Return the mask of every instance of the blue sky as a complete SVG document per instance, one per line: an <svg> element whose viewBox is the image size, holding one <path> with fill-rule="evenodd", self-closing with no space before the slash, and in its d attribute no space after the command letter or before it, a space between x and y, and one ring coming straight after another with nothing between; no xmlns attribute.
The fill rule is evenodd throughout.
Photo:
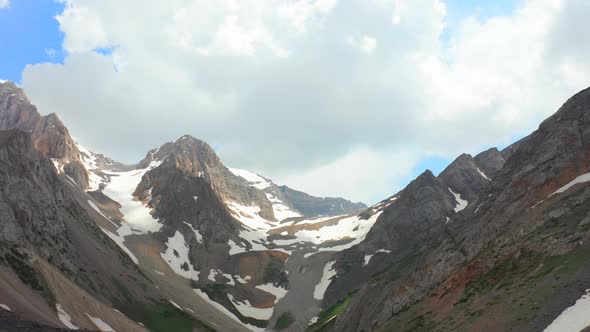
<svg viewBox="0 0 590 332"><path fill-rule="evenodd" d="M492 17L510 14L511 13L522 4L523 0L446 0L445 2L447 10L447 30L443 37L445 40L449 38L457 28L462 19L469 16L473 16L481 20L485 20Z"/></svg>
<svg viewBox="0 0 590 332"><path fill-rule="evenodd" d="M20 82L23 69L26 65L47 62L62 62L64 55L62 48L63 35L54 16L63 10L63 4L50 0L13 0L8 8L0 10L0 44L3 48L0 52L0 78Z"/></svg>

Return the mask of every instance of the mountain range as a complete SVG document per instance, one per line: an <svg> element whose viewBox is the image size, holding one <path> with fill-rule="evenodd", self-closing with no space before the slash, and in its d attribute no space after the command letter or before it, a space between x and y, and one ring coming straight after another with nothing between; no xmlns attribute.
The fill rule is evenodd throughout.
<svg viewBox="0 0 590 332"><path fill-rule="evenodd" d="M41 115L20 87L9 81L0 85L0 331L60 331L70 329L112 331L485 331L581 331L588 326L586 292L590 287L590 204L590 89L576 94L529 135L501 151L493 147L474 156L462 154L437 176L427 169L403 189L371 207L339 198L318 198L275 182L251 171L227 167L207 143L188 134L148 152L136 165L122 164L78 144L56 114Z"/></svg>

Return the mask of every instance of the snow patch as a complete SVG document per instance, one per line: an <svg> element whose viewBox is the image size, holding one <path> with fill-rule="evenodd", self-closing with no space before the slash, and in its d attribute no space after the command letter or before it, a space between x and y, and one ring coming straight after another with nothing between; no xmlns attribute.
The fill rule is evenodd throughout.
<svg viewBox="0 0 590 332"><path fill-rule="evenodd" d="M182 310L182 308L177 304L173 301L172 300L168 300L172 305L180 310Z"/></svg>
<svg viewBox="0 0 590 332"><path fill-rule="evenodd" d="M63 174L64 172L63 166L59 161L59 159L53 158L51 158L51 160L58 174Z"/></svg>
<svg viewBox="0 0 590 332"><path fill-rule="evenodd" d="M89 179L88 187L88 191L94 191L99 189L100 185L105 180L100 176L95 173L98 168L95 154L81 145L76 142L76 146L80 152L79 155L81 161L88 174Z"/></svg>
<svg viewBox="0 0 590 332"><path fill-rule="evenodd" d="M323 227L317 230L302 230L295 233L298 242L311 242L317 245L324 244L316 252L305 254L304 259L316 253L326 251L341 251L349 248L362 242L383 211L379 211L367 219L362 219L358 216L353 216L345 218L339 220L337 224ZM331 246L327 245L327 241L345 240L343 239L352 239L348 243Z"/></svg>
<svg viewBox="0 0 590 332"><path fill-rule="evenodd" d="M265 179L259 175L250 171L244 170L243 169L229 168L229 169L233 174L246 180L249 184L251 186L261 190L265 189L271 186L272 183L268 180Z"/></svg>
<svg viewBox="0 0 590 332"><path fill-rule="evenodd" d="M257 319L262 320L266 320L270 319L273 313L274 308L256 308L252 306L249 300L239 301L234 298L231 294L227 294L230 300L234 306L243 316Z"/></svg>
<svg viewBox="0 0 590 332"><path fill-rule="evenodd" d="M238 275L236 275L234 276L235 280L236 280L241 284L246 284L247 282L247 280ZM250 276L246 276L246 278L248 277Z"/></svg>
<svg viewBox="0 0 590 332"><path fill-rule="evenodd" d="M590 297L589 290L586 290L586 293L581 298L577 300L575 304L569 307L562 312L544 331L545 332L581 331L590 325L590 315L587 314L590 310Z"/></svg>
<svg viewBox="0 0 590 332"><path fill-rule="evenodd" d="M1 308L7 311L12 311L8 305L4 304L0 304L0 308Z"/></svg>
<svg viewBox="0 0 590 332"><path fill-rule="evenodd" d="M223 276L229 280L226 284L228 284L234 286L235 286L235 282L233 278L230 274L222 274Z"/></svg>
<svg viewBox="0 0 590 332"><path fill-rule="evenodd" d="M118 234L113 233L106 229L107 228L100 227L102 231L114 241L130 258L136 265L140 263L139 262L137 258L131 251L124 243L125 242L124 238L125 237ZM117 230L120 231L121 229Z"/></svg>
<svg viewBox="0 0 590 332"><path fill-rule="evenodd" d="M481 203L477 206L475 212L474 210L474 214L476 214L480 208L480 207L484 205L485 201Z"/></svg>
<svg viewBox="0 0 590 332"><path fill-rule="evenodd" d="M216 282L215 277L215 276L220 273L216 270L212 269L209 272L208 276L208 280L215 282Z"/></svg>
<svg viewBox="0 0 590 332"><path fill-rule="evenodd" d="M265 193L267 198L271 203L273 208L273 213L276 219L280 221L284 220L288 218L303 217L300 213L292 209L288 206L281 200L269 193Z"/></svg>
<svg viewBox="0 0 590 332"><path fill-rule="evenodd" d="M392 250L380 249L374 253L369 255L365 255L364 260L363 266L366 266L370 261L373 256L378 253L390 253L391 251Z"/></svg>
<svg viewBox="0 0 590 332"><path fill-rule="evenodd" d="M272 228L275 225L259 215L261 208L255 205L249 206L243 205L236 202L229 201L225 203L230 209L232 214L243 224L249 228L253 230L267 230Z"/></svg>
<svg viewBox="0 0 590 332"><path fill-rule="evenodd" d="M489 181L491 181L491 179L482 171L478 168L477 169L478 173L485 179Z"/></svg>
<svg viewBox="0 0 590 332"><path fill-rule="evenodd" d="M208 295L199 289L194 289L194 292L200 297L211 305L218 310L233 320L243 325L252 331L264 331L264 330L249 324L245 324L239 320L236 316L222 305L210 299Z"/></svg>
<svg viewBox="0 0 590 332"><path fill-rule="evenodd" d="M311 318L308 324L308 326L310 326L314 324L318 321L319 317L318 316L314 316L316 317Z"/></svg>
<svg viewBox="0 0 590 332"><path fill-rule="evenodd" d="M74 324L73 323L71 317L64 309L61 305L61 304L57 303L56 306L57 314L59 319L67 328L75 330L79 329L79 327Z"/></svg>
<svg viewBox="0 0 590 332"><path fill-rule="evenodd" d="M203 243L203 238L198 229L192 228L194 227L190 224L186 222L183 223L190 227L193 232L194 232L196 239L198 243Z"/></svg>
<svg viewBox="0 0 590 332"><path fill-rule="evenodd" d="M141 233L158 232L162 226L159 222L159 220L154 218L150 213L150 208L145 204L134 197L133 195L144 174L148 171L160 165L162 161L153 161L147 168L125 172L104 172L111 175L110 181L103 190L104 194L121 204L121 211L124 215L123 220L135 231Z"/></svg>
<svg viewBox="0 0 590 332"><path fill-rule="evenodd" d="M457 204L454 209L454 210L456 213L461 211L467 207L469 203L466 200L462 199L460 194L456 193L450 188L447 189L452 193L455 198Z"/></svg>
<svg viewBox="0 0 590 332"><path fill-rule="evenodd" d="M276 286L271 283L266 283L268 284L257 285L256 288L257 288L271 294L275 296L275 300L274 302L275 304L279 302L279 300L283 298L288 292L288 290L281 287Z"/></svg>
<svg viewBox="0 0 590 332"><path fill-rule="evenodd" d="M185 241L184 236L177 230L172 238L167 239L167 248L165 253L160 253L162 257L176 274L188 279L199 280L198 276L199 272L195 271L189 260L189 248Z"/></svg>
<svg viewBox="0 0 590 332"><path fill-rule="evenodd" d="M319 283L315 286L313 295L315 300L323 300L324 294L331 282L333 277L336 276L336 271L333 267L335 261L331 261L326 263L324 267L322 277Z"/></svg>
<svg viewBox="0 0 590 332"><path fill-rule="evenodd" d="M550 197L556 194L562 193L566 191L575 185L578 184L590 181L590 173L586 173L584 174L579 176L565 185L561 187L551 194L548 196Z"/></svg>
<svg viewBox="0 0 590 332"><path fill-rule="evenodd" d="M234 255L239 253L246 252L246 248L244 248L237 244L232 240L228 240L228 245L230 246L229 255Z"/></svg>
<svg viewBox="0 0 590 332"><path fill-rule="evenodd" d="M116 332L114 329L101 319L96 317L94 317L86 313L87 316L98 329L103 332Z"/></svg>

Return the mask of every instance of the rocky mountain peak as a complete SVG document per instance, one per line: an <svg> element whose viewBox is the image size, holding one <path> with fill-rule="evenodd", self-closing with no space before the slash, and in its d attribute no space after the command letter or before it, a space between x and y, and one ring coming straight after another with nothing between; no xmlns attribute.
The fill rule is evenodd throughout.
<svg viewBox="0 0 590 332"><path fill-rule="evenodd" d="M83 165L80 158L80 152L76 143L70 135L68 130L56 114L50 114L45 116L41 116L36 107L30 103L23 90L19 88L12 82L8 81L0 84L0 130L17 129L31 133L31 139L35 148L45 156L53 159L66 174L76 182L81 188L86 189L89 187L89 176L87 171Z"/></svg>
<svg viewBox="0 0 590 332"><path fill-rule="evenodd" d="M473 158L475 162L486 175L490 178L494 178L498 172L505 164L505 160L501 153L497 148L494 147L480 153Z"/></svg>
<svg viewBox="0 0 590 332"><path fill-rule="evenodd" d="M427 169L419 175L412 183L416 182L417 181L434 181L436 177L434 175L430 169Z"/></svg>
<svg viewBox="0 0 590 332"><path fill-rule="evenodd" d="M205 142L189 135L185 135L174 141L166 143L159 148L148 152L147 156L139 163L139 168L147 168L151 162L161 162L158 168L163 169L176 170L187 176L195 178L202 178L209 183L214 192L224 201L230 203L235 203L246 206L256 206L260 208L259 215L264 218L270 220L274 219L272 205L264 193L260 190L249 185L248 181L234 174L225 166L212 148ZM140 187L145 189L149 188L149 183L142 181Z"/></svg>
<svg viewBox="0 0 590 332"><path fill-rule="evenodd" d="M194 176L201 177L204 175L206 169L224 167L220 159L211 147L205 142L189 135L185 135L174 141L163 144L160 148L149 151L145 158L139 163L139 168L145 168L153 161L161 161L183 170L187 174Z"/></svg>
<svg viewBox="0 0 590 332"><path fill-rule="evenodd" d="M13 95L28 101L28 99L26 95L22 89L18 87L15 83L9 80L8 81L0 82L0 97Z"/></svg>
<svg viewBox="0 0 590 332"><path fill-rule="evenodd" d="M590 172L590 151L588 147L590 143L590 88L577 93L562 105L557 112L542 122L538 129L530 135L517 142L505 166L498 175L499 179L494 185L499 188L513 187L522 192L533 204L543 199L560 187L571 181L578 176Z"/></svg>
<svg viewBox="0 0 590 332"><path fill-rule="evenodd" d="M37 124L40 120L41 117L34 106L30 104L23 91L10 81L6 81L5 83L0 83L0 130L16 128L26 131L31 131Z"/></svg>
<svg viewBox="0 0 590 332"><path fill-rule="evenodd" d="M430 230L435 226L441 226L456 212L452 211L456 205L455 199L448 190L447 184L435 176L430 170L426 170L391 199L392 203L387 206L378 220L367 236L368 242L374 242L374 249L398 247L402 238L409 239L425 230Z"/></svg>
<svg viewBox="0 0 590 332"><path fill-rule="evenodd" d="M472 201L476 199L485 187L489 185L491 178L482 171L472 156L468 154L462 154L451 163L439 176L449 187L453 191L461 196L468 201Z"/></svg>

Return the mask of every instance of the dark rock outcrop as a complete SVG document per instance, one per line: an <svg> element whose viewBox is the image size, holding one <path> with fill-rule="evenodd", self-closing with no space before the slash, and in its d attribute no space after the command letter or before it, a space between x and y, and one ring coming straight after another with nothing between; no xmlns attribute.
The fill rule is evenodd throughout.
<svg viewBox="0 0 590 332"><path fill-rule="evenodd" d="M362 243L348 250L341 252L336 255L338 278L330 285L325 300L326 305L331 305L344 296L351 290L370 278L374 273L395 262L423 249L422 247L430 240L444 231L445 224L455 213L454 208L456 204L454 196L449 192L447 184L427 170L397 194L377 205L377 209L371 208L364 213L368 216L382 209L382 212ZM369 262L368 266L364 265L364 255L372 255L382 250L388 250L389 254L380 254Z"/></svg>
<svg viewBox="0 0 590 332"><path fill-rule="evenodd" d="M481 171L472 156L467 154L462 154L449 165L439 176L448 186L451 189L463 199L472 202L477 199L479 195L490 182L490 178Z"/></svg>
<svg viewBox="0 0 590 332"><path fill-rule="evenodd" d="M480 153L474 157L474 161L476 165L478 165L482 172L491 179L495 177L497 173L505 164L505 160L500 151L496 148L492 148Z"/></svg>

